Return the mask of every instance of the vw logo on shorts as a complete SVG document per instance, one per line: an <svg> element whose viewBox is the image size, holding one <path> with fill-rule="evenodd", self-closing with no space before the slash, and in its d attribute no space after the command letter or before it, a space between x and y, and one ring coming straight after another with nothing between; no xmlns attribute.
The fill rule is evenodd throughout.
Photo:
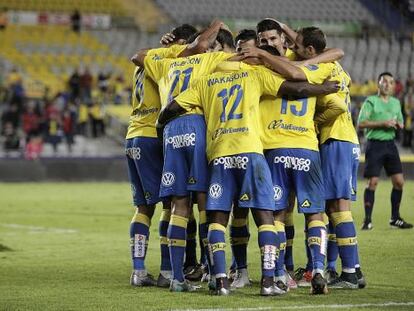
<svg viewBox="0 0 414 311"><path fill-rule="evenodd" d="M279 201L282 198L283 192L282 188L279 186L275 186L273 187L274 193L274 199L275 201Z"/></svg>
<svg viewBox="0 0 414 311"><path fill-rule="evenodd" d="M209 192L210 197L217 199L221 197L223 190L221 185L217 183L215 183L210 185Z"/></svg>
<svg viewBox="0 0 414 311"><path fill-rule="evenodd" d="M163 185L167 187L173 185L175 181L175 175L173 173L169 172L165 172L162 176L162 180L161 181Z"/></svg>

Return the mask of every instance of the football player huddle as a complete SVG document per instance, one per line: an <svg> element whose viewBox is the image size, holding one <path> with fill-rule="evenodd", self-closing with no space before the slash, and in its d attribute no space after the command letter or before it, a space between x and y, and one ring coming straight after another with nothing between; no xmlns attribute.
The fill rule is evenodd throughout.
<svg viewBox="0 0 414 311"><path fill-rule="evenodd" d="M359 157L358 138L351 119L349 87L351 79L338 61L344 56L342 49L327 48L325 35L320 28L308 27L295 31L277 20L266 18L258 23L256 29L242 29L235 37L225 24L216 20L199 33L192 25L183 24L161 38L162 47L140 50L131 59L136 66L133 78L132 112L126 139L126 150L135 214L130 225L131 253L133 265L130 285L166 287L175 292L193 291L201 289L191 281L207 281L210 291L218 295L228 295L233 291L251 284L247 268L247 249L250 235L249 210L257 228L261 267L260 294L264 296L282 295L299 286L309 286L312 294L326 294L329 288L356 289L365 287L365 280L360 268L356 232L350 204L356 199L356 179ZM151 222L156 205L161 201L163 208L159 222L161 265L157 280L148 273L145 266ZM294 237L293 214L295 202L305 221L307 265L294 271L292 244ZM226 266L226 232L229 227L232 262L229 272ZM341 274L335 272L338 254L342 264ZM200 263L196 255L197 237L201 250ZM194 203L198 208L198 229L193 210Z"/></svg>

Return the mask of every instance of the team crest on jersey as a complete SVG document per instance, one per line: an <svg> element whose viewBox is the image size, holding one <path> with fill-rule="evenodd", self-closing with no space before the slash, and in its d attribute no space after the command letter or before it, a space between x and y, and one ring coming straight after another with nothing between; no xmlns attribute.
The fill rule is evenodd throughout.
<svg viewBox="0 0 414 311"><path fill-rule="evenodd" d="M217 183L214 183L210 185L209 190L209 194L213 199L217 199L221 197L222 195L223 190L221 185Z"/></svg>
<svg viewBox="0 0 414 311"><path fill-rule="evenodd" d="M175 181L175 175L173 173L169 172L164 172L166 173L163 173L161 181L164 186L168 187L173 185Z"/></svg>
<svg viewBox="0 0 414 311"><path fill-rule="evenodd" d="M300 207L307 208L311 207L311 203L307 198L301 205L302 206Z"/></svg>
<svg viewBox="0 0 414 311"><path fill-rule="evenodd" d="M277 185L273 187L274 193L274 199L275 201L279 201L282 197L283 195L283 191L281 187Z"/></svg>
<svg viewBox="0 0 414 311"><path fill-rule="evenodd" d="M245 193L238 199L241 201L249 201L250 199L250 198L249 194Z"/></svg>
<svg viewBox="0 0 414 311"><path fill-rule="evenodd" d="M319 67L318 66L313 64L314 65L310 64L312 65L305 65L305 67L311 71L314 71L318 69Z"/></svg>
<svg viewBox="0 0 414 311"><path fill-rule="evenodd" d="M192 185L195 184L196 184L196 179L194 177L190 177L189 176L188 181L187 183Z"/></svg>

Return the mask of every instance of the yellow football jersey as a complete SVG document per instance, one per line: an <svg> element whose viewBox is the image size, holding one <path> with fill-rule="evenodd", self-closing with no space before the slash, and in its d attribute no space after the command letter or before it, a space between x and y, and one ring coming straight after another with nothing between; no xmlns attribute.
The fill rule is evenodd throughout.
<svg viewBox="0 0 414 311"><path fill-rule="evenodd" d="M343 113L337 117L334 121L318 125L319 135L320 135L319 139L320 145L330 138L344 141L348 141L353 143L358 144L358 137L352 121L351 110L351 103L349 91L349 87L351 80L349 75L337 61L332 63L322 63L315 65L302 66L300 67L306 75L307 79L310 83L323 83L324 80L328 79L332 81L338 81L340 84L340 90L336 93L318 97L318 105L325 106L327 102L338 97L345 101L349 111Z"/></svg>
<svg viewBox="0 0 414 311"><path fill-rule="evenodd" d="M316 97L303 98L299 99L290 99L286 97L262 96L260 103L260 109L262 124L262 140L264 149L287 148L301 148L318 151L318 141L315 130L315 125L313 120L315 111L316 101Z"/></svg>
<svg viewBox="0 0 414 311"><path fill-rule="evenodd" d="M236 71L231 70L210 74L199 79L192 87L175 98L178 104L188 111L192 110L194 106L201 108L204 113L207 125L207 156L209 161L218 157L243 153L263 153L263 147L260 136L261 126L259 111L260 96L264 94L273 95L277 93L284 79L266 68L261 66L249 66L240 64L239 68L244 68Z"/></svg>
<svg viewBox="0 0 414 311"><path fill-rule="evenodd" d="M152 57L145 57L145 69L149 76L158 84L162 107L166 106L169 102L179 94L187 89L190 85L192 80L211 73L213 72L218 64L232 56L232 54L221 52L215 52L211 53L199 54L187 57L172 59L160 59ZM190 112L202 114L200 110L196 108Z"/></svg>
<svg viewBox="0 0 414 311"><path fill-rule="evenodd" d="M296 59L296 55L294 51L288 48L287 48L285 53L285 57L286 57L291 61L295 61Z"/></svg>
<svg viewBox="0 0 414 311"><path fill-rule="evenodd" d="M155 124L161 108L157 84L148 77L144 68L136 67L133 75L132 108L126 139L134 138L138 136L151 137L157 137L156 133ZM147 56L159 58L157 59L176 57L186 48L186 45L174 45L168 48L164 48L152 49L148 51Z"/></svg>

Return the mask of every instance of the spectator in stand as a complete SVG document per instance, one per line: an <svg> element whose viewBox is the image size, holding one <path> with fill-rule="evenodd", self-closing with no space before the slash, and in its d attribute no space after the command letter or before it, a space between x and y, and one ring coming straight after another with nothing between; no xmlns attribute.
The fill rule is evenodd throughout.
<svg viewBox="0 0 414 311"><path fill-rule="evenodd" d="M94 138L96 138L101 136L105 134L105 130L104 117L105 114L104 105L95 100L94 100L92 105L89 110L90 118L91 116L92 130L92 134Z"/></svg>
<svg viewBox="0 0 414 311"><path fill-rule="evenodd" d="M69 86L71 94L71 100L75 100L75 99L79 98L80 94L80 86L81 82L79 72L76 68L69 79Z"/></svg>
<svg viewBox="0 0 414 311"><path fill-rule="evenodd" d="M43 141L42 136L38 135L36 136L32 136L29 141L26 145L25 152L25 159L30 160L35 160L39 158L43 150Z"/></svg>
<svg viewBox="0 0 414 311"><path fill-rule="evenodd" d="M8 24L8 20L7 11L8 11L6 7L4 7L1 9L0 16L0 31L4 30L6 29Z"/></svg>
<svg viewBox="0 0 414 311"><path fill-rule="evenodd" d="M404 119L403 140L403 144L402 142L403 147L406 147L411 148L412 146L412 141L413 121L412 123L414 116L414 86L409 86L403 100L404 110Z"/></svg>
<svg viewBox="0 0 414 311"><path fill-rule="evenodd" d="M55 153L56 154L58 150L58 145L60 144L62 136L62 126L60 118L58 113L52 113L49 120L48 121L47 142L51 144Z"/></svg>
<svg viewBox="0 0 414 311"><path fill-rule="evenodd" d="M18 150L20 146L20 138L16 129L11 122L7 122L5 123L4 124L3 135L5 136L4 145L5 152L10 151Z"/></svg>
<svg viewBox="0 0 414 311"><path fill-rule="evenodd" d="M98 75L98 86L99 90L103 93L106 93L108 90L109 85L109 81L110 75L108 74L103 73L105 72L100 72Z"/></svg>
<svg viewBox="0 0 414 311"><path fill-rule="evenodd" d="M404 86L400 79L397 79L395 82L395 91L394 95L397 99L401 101L404 93Z"/></svg>
<svg viewBox="0 0 414 311"><path fill-rule="evenodd" d="M89 119L89 114L88 107L85 103L81 102L80 103L78 107L78 134L83 136L87 136L87 126Z"/></svg>
<svg viewBox="0 0 414 311"><path fill-rule="evenodd" d="M114 85L114 98L113 100L115 105L119 105L126 101L124 101L125 88L124 85L124 80L122 75L118 75L116 79Z"/></svg>
<svg viewBox="0 0 414 311"><path fill-rule="evenodd" d="M63 131L68 148L69 153L73 152L72 151L72 146L74 143L74 139L76 124L76 111L73 110L73 106L70 106L63 111L62 116L62 121Z"/></svg>
<svg viewBox="0 0 414 311"><path fill-rule="evenodd" d="M3 126L4 125L7 123L11 123L12 127L16 129L19 127L20 123L20 115L18 111L17 105L14 103L13 103L9 105L3 113L1 118L2 122Z"/></svg>
<svg viewBox="0 0 414 311"><path fill-rule="evenodd" d="M81 29L81 15L79 11L79 10L76 9L71 16L72 29L74 32L79 34Z"/></svg>
<svg viewBox="0 0 414 311"><path fill-rule="evenodd" d="M91 94L93 82L93 78L90 72L88 67L86 67L83 73L80 77L80 85L81 97L82 101L87 102L85 103L90 103L91 99Z"/></svg>
<svg viewBox="0 0 414 311"><path fill-rule="evenodd" d="M17 105L17 109L19 113L22 113L25 96L25 91L23 86L23 82L21 74L18 72L17 68L13 68L8 77L8 86L10 94L10 101L11 103L15 103Z"/></svg>
<svg viewBox="0 0 414 311"><path fill-rule="evenodd" d="M23 130L26 136L27 141L29 141L30 137L39 133L40 125L41 120L39 114L35 112L35 107L33 102L32 102L27 105L26 110L23 115L22 118L22 122Z"/></svg>

